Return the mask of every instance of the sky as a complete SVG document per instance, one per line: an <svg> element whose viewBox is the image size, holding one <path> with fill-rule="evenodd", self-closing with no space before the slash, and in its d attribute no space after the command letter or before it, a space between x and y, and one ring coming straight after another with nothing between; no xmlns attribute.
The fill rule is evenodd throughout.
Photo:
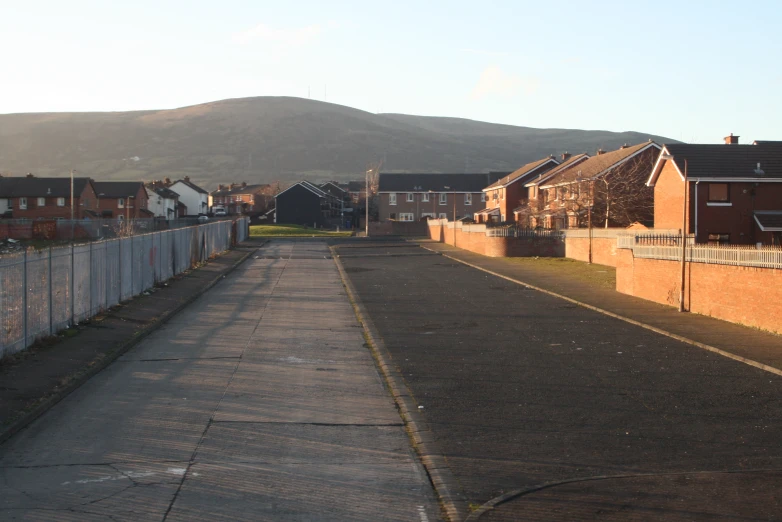
<svg viewBox="0 0 782 522"><path fill-rule="evenodd" d="M718 143L732 131L745 144L757 139L782 140L782 30L782 1L690 0L642 2L614 1L395 1L198 1L136 0L132 2L0 0L0 114L24 112L118 111L174 108L230 98L257 96L293 96L323 100L368 111L456 117L530 127L637 131L695 143Z"/></svg>

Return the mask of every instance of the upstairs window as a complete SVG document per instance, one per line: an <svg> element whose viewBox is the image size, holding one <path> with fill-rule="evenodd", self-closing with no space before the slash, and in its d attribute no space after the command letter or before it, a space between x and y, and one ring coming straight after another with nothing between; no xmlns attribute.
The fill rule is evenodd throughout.
<svg viewBox="0 0 782 522"><path fill-rule="evenodd" d="M439 204L442 205L446 205L447 203L447 193L440 193L439 196Z"/></svg>
<svg viewBox="0 0 782 522"><path fill-rule="evenodd" d="M414 194L412 193L407 193L407 197L406 198L407 202L413 202L414 200Z"/></svg>
<svg viewBox="0 0 782 522"><path fill-rule="evenodd" d="M429 202L430 198L429 197L429 193L424 193L423 192L421 201L424 202Z"/></svg>
<svg viewBox="0 0 782 522"><path fill-rule="evenodd" d="M44 207L46 202L46 198L44 197L41 197L37 198L37 206L40 207Z"/></svg>
<svg viewBox="0 0 782 522"><path fill-rule="evenodd" d="M25 197L20 197L19 200L19 209L27 209L27 198Z"/></svg>
<svg viewBox="0 0 782 522"><path fill-rule="evenodd" d="M118 201L118 208L124 208L125 206L125 199L123 198L119 198Z"/></svg>
<svg viewBox="0 0 782 522"><path fill-rule="evenodd" d="M471 205L472 203L472 194L470 193L465 193L464 198L464 204L467 205Z"/></svg>
<svg viewBox="0 0 782 522"><path fill-rule="evenodd" d="M729 194L729 183L709 183L708 188L708 203L730 203Z"/></svg>
<svg viewBox="0 0 782 522"><path fill-rule="evenodd" d="M61 198L57 198L57 206L62 207L66 206L65 205L65 198L63 197L59 197Z"/></svg>
<svg viewBox="0 0 782 522"><path fill-rule="evenodd" d="M486 193L482 192L481 195L481 202L485 202L486 200Z"/></svg>
<svg viewBox="0 0 782 522"><path fill-rule="evenodd" d="M389 204L392 205L396 205L397 203L397 194L395 193L390 193L389 196Z"/></svg>

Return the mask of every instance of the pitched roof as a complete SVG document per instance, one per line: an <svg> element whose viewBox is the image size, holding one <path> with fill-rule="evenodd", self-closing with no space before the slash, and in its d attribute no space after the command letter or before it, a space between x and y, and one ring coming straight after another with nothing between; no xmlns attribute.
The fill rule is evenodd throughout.
<svg viewBox="0 0 782 522"><path fill-rule="evenodd" d="M593 156L588 159L560 172L546 181L542 188L571 183L579 179L584 180L596 179L635 156L651 148L660 149L660 145L652 141L647 142L627 147Z"/></svg>
<svg viewBox="0 0 782 522"><path fill-rule="evenodd" d="M190 181L188 180L181 179L176 181L172 183L172 186L178 183L182 183L184 184L195 191L199 193L205 194L209 193L204 189L196 185Z"/></svg>
<svg viewBox="0 0 782 522"><path fill-rule="evenodd" d="M70 197L71 192L70 177L57 178L27 177L2 177L0 180L0 198L27 197ZM82 177L74 178L74 196L77 197L82 193L86 185L91 182L90 178Z"/></svg>
<svg viewBox="0 0 782 522"><path fill-rule="evenodd" d="M319 188L325 192L332 193L330 194L337 195L333 192L339 192L341 196L347 193L347 189L342 187L336 182L328 182L321 184Z"/></svg>
<svg viewBox="0 0 782 522"><path fill-rule="evenodd" d="M159 195L164 198L171 199L177 199L179 196L179 194L169 188L156 186L147 186L147 189L158 194Z"/></svg>
<svg viewBox="0 0 782 522"><path fill-rule="evenodd" d="M100 182L94 181L93 185L98 196L104 198L120 198L135 197L143 183L139 181L134 181Z"/></svg>
<svg viewBox="0 0 782 522"><path fill-rule="evenodd" d="M782 231L782 211L754 211L754 219L762 231Z"/></svg>
<svg viewBox="0 0 782 522"><path fill-rule="evenodd" d="M585 153L578 154L571 157L559 165L549 170L544 172L529 182L524 186L529 186L538 185L545 182L553 176L578 163L580 163L590 158L589 154Z"/></svg>
<svg viewBox="0 0 782 522"><path fill-rule="evenodd" d="M527 181L532 175L539 174L559 164L560 163L550 156L545 158L526 164L515 171L485 187L485 189L491 189L503 187L518 181Z"/></svg>
<svg viewBox="0 0 782 522"><path fill-rule="evenodd" d="M249 194L258 193L268 189L270 185L266 184L256 184L252 185L247 185L243 187L240 185L234 186L232 189L230 186L222 189L223 190L216 190L211 192L210 195L215 196L229 195L242 194Z"/></svg>
<svg viewBox="0 0 782 522"><path fill-rule="evenodd" d="M348 185L348 191L351 192L359 192L364 191L365 185L366 183L363 181L349 181L347 185Z"/></svg>
<svg viewBox="0 0 782 522"><path fill-rule="evenodd" d="M687 178L692 179L733 179L751 181L782 181L782 142L758 142L758 145L670 144L665 144L647 184L653 186L665 163L664 154L672 155L674 164L682 177L687 163ZM763 173L756 172L759 164Z"/></svg>
<svg viewBox="0 0 782 522"><path fill-rule="evenodd" d="M507 173L478 173L456 174L424 173L412 173L408 174L398 173L379 173L379 192L447 192L452 191L478 193L485 187Z"/></svg>
<svg viewBox="0 0 782 522"><path fill-rule="evenodd" d="M320 197L327 197L328 195L320 189L311 183L307 181L300 181L293 184L284 190L278 193L274 197L276 198L295 187L300 186Z"/></svg>

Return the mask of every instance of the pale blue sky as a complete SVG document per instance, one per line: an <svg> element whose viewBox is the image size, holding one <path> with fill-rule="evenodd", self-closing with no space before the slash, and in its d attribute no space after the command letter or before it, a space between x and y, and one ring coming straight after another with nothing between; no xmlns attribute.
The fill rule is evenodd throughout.
<svg viewBox="0 0 782 522"><path fill-rule="evenodd" d="M729 132L741 135L744 143L757 139L782 139L782 66L782 2L778 1L577 1L386 2L356 1L135 1L131 2L0 0L0 113L59 111L104 111L172 108L228 98L269 95L306 96L370 111L459 117L524 126L641 131L687 141L716 144Z"/></svg>

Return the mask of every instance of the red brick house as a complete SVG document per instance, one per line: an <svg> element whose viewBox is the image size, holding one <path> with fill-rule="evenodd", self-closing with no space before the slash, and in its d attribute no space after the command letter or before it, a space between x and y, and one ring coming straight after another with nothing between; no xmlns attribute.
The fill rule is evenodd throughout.
<svg viewBox="0 0 782 522"><path fill-rule="evenodd" d="M40 178L29 174L25 177L0 177L0 199L4 208L5 216L17 219L71 219L71 181L69 177L57 178ZM73 189L74 201L73 216L77 219L92 218L97 217L97 198L93 182L90 178L78 177L73 179Z"/></svg>
<svg viewBox="0 0 782 522"><path fill-rule="evenodd" d="M539 215L544 209L544 197L539 197L541 194L539 187L558 174L563 171L590 158L586 153L578 154L574 156L567 152L561 155L561 163L557 166L539 175L529 182L524 185L527 190L527 198L523 199L518 202L519 206L513 209L514 221L523 227L535 228L544 224L540 223Z"/></svg>
<svg viewBox="0 0 782 522"><path fill-rule="evenodd" d="M653 216L653 192L646 184L647 174L654 164L661 146L654 142L650 141L632 146L624 146L614 151L597 150L597 154L559 171L536 186L529 204L529 216L534 225L552 229L587 227L591 215L592 227L625 227L634 223L651 224Z"/></svg>
<svg viewBox="0 0 782 522"><path fill-rule="evenodd" d="M150 218L155 216L148 208L148 194L143 182L122 181L116 182L97 182L93 182L97 196L97 209L101 218L115 218L119 220L128 219Z"/></svg>
<svg viewBox="0 0 782 522"><path fill-rule="evenodd" d="M210 208L219 207L223 207L228 214L245 214L250 215L259 214L264 212L273 206L274 197L271 193L272 190L270 184L264 184L248 185L245 181L240 184L218 185L217 189L209 194Z"/></svg>
<svg viewBox="0 0 782 522"><path fill-rule="evenodd" d="M654 191L654 228L681 229L685 214L687 233L694 234L696 243L781 245L782 241L782 142L756 142L751 145L738 145L738 135L725 137L726 145L678 144L666 144L659 155L647 183ZM685 197L687 202L686 215L684 209Z"/></svg>
<svg viewBox="0 0 782 522"><path fill-rule="evenodd" d="M475 219L477 223L496 222L504 222L513 220L513 210L518 206L519 202L528 198L528 190L524 185L535 177L559 165L552 155L523 166L515 171L487 186L482 190L486 205L482 210L476 212Z"/></svg>
<svg viewBox="0 0 782 522"><path fill-rule="evenodd" d="M422 173L418 174L380 173L379 180L379 220L414 221L429 218L446 218L450 220L472 217L475 212L484 207L482 188L507 173L476 173L458 174Z"/></svg>

